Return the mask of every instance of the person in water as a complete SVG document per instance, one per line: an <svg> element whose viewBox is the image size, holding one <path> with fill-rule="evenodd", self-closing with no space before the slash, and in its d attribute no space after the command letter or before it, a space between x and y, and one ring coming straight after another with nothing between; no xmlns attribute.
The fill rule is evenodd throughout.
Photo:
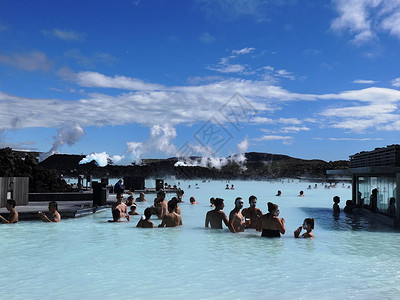
<svg viewBox="0 0 400 300"><path fill-rule="evenodd" d="M314 218L306 218L303 223L303 225L298 228L294 231L294 237L297 238L301 237L304 238L314 238L314 235L312 231L314 228ZM302 230L303 229L307 232L304 232L301 236L300 234Z"/></svg>
<svg viewBox="0 0 400 300"><path fill-rule="evenodd" d="M213 197L212 197L210 199L210 207L215 207L214 200L215 202L215 198Z"/></svg>
<svg viewBox="0 0 400 300"><path fill-rule="evenodd" d="M48 206L49 212L48 216L44 213L40 212L38 213L42 220L46 222L59 222L61 221L61 217L58 211L58 205L56 201L50 201Z"/></svg>
<svg viewBox="0 0 400 300"><path fill-rule="evenodd" d="M333 205L333 212L336 213L340 213L340 209L339 205L340 201L340 197L338 196L334 196L333 199L334 204Z"/></svg>
<svg viewBox="0 0 400 300"><path fill-rule="evenodd" d="M240 232L244 231L243 214L242 216L241 209L243 208L244 202L242 198L241 197L237 197L235 200L235 208L230 212L229 217L229 222L236 232Z"/></svg>
<svg viewBox="0 0 400 300"><path fill-rule="evenodd" d="M130 217L127 210L127 205L124 203L122 203L123 198L123 194L122 193L118 193L120 194L117 194L117 202L113 204L112 209L113 213L115 211L113 210L118 210L120 214L120 219L125 217L129 222L130 218Z"/></svg>
<svg viewBox="0 0 400 300"><path fill-rule="evenodd" d="M136 211L137 207L137 204L135 203L133 203L130 208L130 210L128 214L131 215L138 215L140 214Z"/></svg>
<svg viewBox="0 0 400 300"><path fill-rule="evenodd" d="M343 212L348 213L352 213L354 208L355 208L354 202L352 200L348 200L346 201L346 205L343 209Z"/></svg>
<svg viewBox="0 0 400 300"><path fill-rule="evenodd" d="M305 195L304 196L304 191L300 190L302 191L300 191L298 196L300 197L304 197Z"/></svg>
<svg viewBox="0 0 400 300"><path fill-rule="evenodd" d="M192 205L197 205L198 203L195 198L196 197L191 196L193 197L190 197L190 200L189 200Z"/></svg>
<svg viewBox="0 0 400 300"><path fill-rule="evenodd" d="M249 198L249 202L250 206L249 207L242 210L242 214L245 219L245 227L248 228L257 228L259 223L262 216L263 215L261 210L257 208L256 207L257 203L257 199L256 196L252 195Z"/></svg>
<svg viewBox="0 0 400 300"><path fill-rule="evenodd" d="M282 217L281 219L278 217L280 212L279 209L278 205L268 202L268 213L262 216L261 219L260 226L259 230L262 230L262 237L280 237L280 235L285 233L285 221Z"/></svg>
<svg viewBox="0 0 400 300"><path fill-rule="evenodd" d="M139 197L136 198L136 201L139 202L144 202L148 201L146 200L144 192L140 192Z"/></svg>
<svg viewBox="0 0 400 300"><path fill-rule="evenodd" d="M282 193L280 192L282 191L278 190L276 196L280 197Z"/></svg>
<svg viewBox="0 0 400 300"><path fill-rule="evenodd" d="M6 208L9 212L9 214L8 219L7 219L0 215L0 221L3 221L1 222L11 224L13 223L17 223L19 218L18 213L15 209L16 203L16 201L12 199L10 199L6 201Z"/></svg>
<svg viewBox="0 0 400 300"><path fill-rule="evenodd" d="M205 222L205 227L210 227L216 229L222 229L222 221L228 227L231 232L235 233L235 231L231 224L229 222L226 215L225 214L222 210L224 207L224 199L220 198L216 198L213 202L215 209L208 212L207 211Z"/></svg>
<svg viewBox="0 0 400 300"><path fill-rule="evenodd" d="M176 227L182 225L182 219L180 215L175 212L175 210L177 206L177 201L175 200L172 200L168 201L168 211L169 213L165 215L162 219L161 225L160 223L158 226L159 227L165 227L163 226L170 227Z"/></svg>
<svg viewBox="0 0 400 300"><path fill-rule="evenodd" d="M149 207L144 210L144 218L142 217L137 224L136 228L137 227L142 228L154 228L154 224L150 220L152 213L152 209Z"/></svg>

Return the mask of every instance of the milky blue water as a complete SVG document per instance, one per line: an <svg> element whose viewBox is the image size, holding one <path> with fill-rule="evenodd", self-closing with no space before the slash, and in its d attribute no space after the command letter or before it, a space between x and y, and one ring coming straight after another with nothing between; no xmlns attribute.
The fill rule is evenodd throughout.
<svg viewBox="0 0 400 300"><path fill-rule="evenodd" d="M164 228L144 229L135 228L139 217L135 216L131 222L117 223L106 223L112 217L109 211L82 218L64 220L56 225L36 221L0 226L0 299L7 299L239 299L398 299L400 295L400 234L386 227L360 217L348 217L342 212L338 219L332 216L332 197L338 194L342 199L341 208L352 193L347 185L328 190L319 185L317 189L307 190L309 182L278 183L247 181L232 181L236 190L225 190L225 181L202 182L198 181L185 182L181 181L181 187L185 189L185 203L181 203L183 226L176 228ZM286 219L286 233L281 239L267 239L259 237L261 233L251 230L236 235L226 230L204 229L205 214L209 209L209 197L216 196L224 198L226 215L233 207L234 200L238 195L246 199L252 194L258 196L258 207L266 213L266 203L271 200L280 206L280 216ZM293 230L300 226L306 217L315 217L315 239L293 239ZM138 211L142 213L155 197L147 195L149 203L139 203ZM200 205L189 205L189 196L195 196ZM306 197L297 197L300 190L304 190ZM278 189L282 191L282 197L274 197ZM193 188L196 182L201 189L187 188L190 183ZM154 219L155 226L161 222Z"/></svg>

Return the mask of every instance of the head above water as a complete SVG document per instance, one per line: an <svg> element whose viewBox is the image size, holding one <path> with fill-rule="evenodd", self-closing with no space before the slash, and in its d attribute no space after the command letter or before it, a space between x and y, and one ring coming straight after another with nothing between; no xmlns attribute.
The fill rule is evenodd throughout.
<svg viewBox="0 0 400 300"><path fill-rule="evenodd" d="M303 223L303 228L304 226L305 225L307 225L311 228L309 229L314 229L314 218L306 218Z"/></svg>
<svg viewBox="0 0 400 300"><path fill-rule="evenodd" d="M50 201L48 205L49 209L50 210L54 209L54 210L58 211L58 205L56 201Z"/></svg>
<svg viewBox="0 0 400 300"><path fill-rule="evenodd" d="M16 204L16 201L12 199L10 199L6 201L6 204L13 208L15 208Z"/></svg>
<svg viewBox="0 0 400 300"><path fill-rule="evenodd" d="M256 207L257 201L257 200L256 196L252 195L249 197L249 203L251 207Z"/></svg>
<svg viewBox="0 0 400 300"><path fill-rule="evenodd" d="M146 219L150 219L152 214L152 209L149 207L148 207L144 210L144 214Z"/></svg>
<svg viewBox="0 0 400 300"><path fill-rule="evenodd" d="M216 198L215 200L214 198L214 204L216 208L221 208L221 205L223 209L224 203L224 199L220 198Z"/></svg>
<svg viewBox="0 0 400 300"><path fill-rule="evenodd" d="M334 203L338 203L336 204L340 203L340 197L338 196L334 196L333 199Z"/></svg>
<svg viewBox="0 0 400 300"><path fill-rule="evenodd" d="M240 197L238 197L236 198L234 204L235 202L236 207L242 208L244 203L243 199Z"/></svg>
<svg viewBox="0 0 400 300"><path fill-rule="evenodd" d="M271 213L278 210L279 209L278 205L271 202L268 202L267 204L269 213Z"/></svg>
<svg viewBox="0 0 400 300"><path fill-rule="evenodd" d="M176 197L174 197L169 201L168 202L168 210L170 213L174 211L174 210L177 206L177 204L178 202Z"/></svg>

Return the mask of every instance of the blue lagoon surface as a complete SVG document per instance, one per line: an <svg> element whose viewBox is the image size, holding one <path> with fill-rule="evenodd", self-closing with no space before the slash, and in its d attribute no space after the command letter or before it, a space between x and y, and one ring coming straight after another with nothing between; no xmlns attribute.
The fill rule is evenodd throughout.
<svg viewBox="0 0 400 300"><path fill-rule="evenodd" d="M106 223L111 218L111 210L82 218L64 220L56 225L36 221L0 226L1 260L0 270L2 275L0 281L1 299L37 299L46 298L69 299L265 299L270 297L278 299L398 299L400 294L400 234L376 221L368 221L362 215L351 216L342 212L338 218L332 215L332 198L336 195L341 197L341 209L351 197L351 189L340 183L337 188L326 189L320 184L314 190L314 182L284 180L284 182L244 181L230 181L229 185L234 184L236 190L225 190L226 181L180 181L180 187L185 190L184 203L181 203L183 226L176 228L139 229L135 227L140 217L135 215L130 222L116 223ZM268 200L280 206L280 217L285 218L286 234L279 239L260 238L260 232L251 230L232 235L227 229L218 230L204 228L205 213L209 210L209 197L225 198L225 212L228 216L234 205L234 198L241 196L248 207L248 197L253 194L258 198L258 207L266 214ZM308 217L315 217L315 239L294 239L293 232ZM153 204L155 195L147 195L147 202L138 204L138 211L141 215L145 208ZM194 196L200 205L190 205L189 196ZM282 197L275 197L277 190L282 190ZM304 191L306 197L298 197L300 189ZM156 226L161 222L153 216L152 220ZM165 180L172 185L178 182ZM200 188L194 189L196 182ZM168 199L175 195L168 194Z"/></svg>

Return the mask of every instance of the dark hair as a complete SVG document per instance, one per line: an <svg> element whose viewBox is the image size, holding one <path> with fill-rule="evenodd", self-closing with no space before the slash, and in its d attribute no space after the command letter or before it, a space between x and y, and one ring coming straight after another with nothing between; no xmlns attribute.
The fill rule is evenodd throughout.
<svg viewBox="0 0 400 300"><path fill-rule="evenodd" d="M195 198L192 196L191 198L190 196L190 200L191 204L193 202L195 202Z"/></svg>
<svg viewBox="0 0 400 300"><path fill-rule="evenodd" d="M171 212L177 207L177 199L178 198L174 197L169 201L168 202L168 211Z"/></svg>
<svg viewBox="0 0 400 300"><path fill-rule="evenodd" d="M210 203L215 205L215 198L213 197L210 198Z"/></svg>
<svg viewBox="0 0 400 300"><path fill-rule="evenodd" d="M249 204L252 200L256 199L254 200L257 200L257 197L253 195L252 194L249 198Z"/></svg>
<svg viewBox="0 0 400 300"><path fill-rule="evenodd" d="M16 201L12 199L10 199L5 202L7 203L13 207L14 209L16 205Z"/></svg>
<svg viewBox="0 0 400 300"><path fill-rule="evenodd" d="M157 197L160 197L165 198L165 192L162 190L161 190L157 193Z"/></svg>
<svg viewBox="0 0 400 300"><path fill-rule="evenodd" d="M217 207L223 204L224 200L225 199L219 198L215 198L213 204L214 202L215 207Z"/></svg>
<svg viewBox="0 0 400 300"><path fill-rule="evenodd" d="M56 201L50 201L49 204L50 207L51 205L55 207L56 210L58 210L58 205Z"/></svg>
<svg viewBox="0 0 400 300"><path fill-rule="evenodd" d="M311 229L314 229L314 218L307 218L303 221L307 224L310 225Z"/></svg>
<svg viewBox="0 0 400 300"><path fill-rule="evenodd" d="M150 218L153 213L152 209L151 207L147 207L144 211L144 216L145 214L146 219L150 219Z"/></svg>
<svg viewBox="0 0 400 300"><path fill-rule="evenodd" d="M242 200L242 197L237 197L235 200L235 205L238 200Z"/></svg>
<svg viewBox="0 0 400 300"><path fill-rule="evenodd" d="M268 211L271 213L273 211L278 209L278 205L275 204L271 202L269 202L267 203L268 207Z"/></svg>
<svg viewBox="0 0 400 300"><path fill-rule="evenodd" d="M339 196L335 196L334 195L333 200L335 203L339 203L340 201L340 197Z"/></svg>
<svg viewBox="0 0 400 300"><path fill-rule="evenodd" d="M393 203L394 204L395 203L395 199L396 198L392 197L390 199L390 204Z"/></svg>

